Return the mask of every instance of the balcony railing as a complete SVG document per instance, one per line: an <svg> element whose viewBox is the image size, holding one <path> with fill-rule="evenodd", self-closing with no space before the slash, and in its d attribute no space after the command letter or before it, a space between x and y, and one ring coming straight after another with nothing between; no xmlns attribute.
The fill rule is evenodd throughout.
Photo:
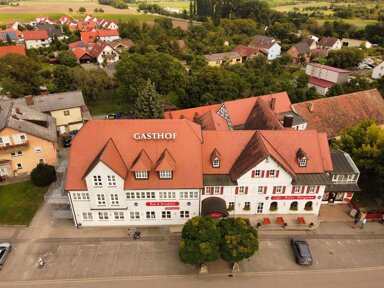
<svg viewBox="0 0 384 288"><path fill-rule="evenodd" d="M25 150L29 148L29 144L28 140L24 140L20 143L16 143L18 144L13 143L9 143L0 145L0 153L9 153L16 152L21 150L21 151Z"/></svg>

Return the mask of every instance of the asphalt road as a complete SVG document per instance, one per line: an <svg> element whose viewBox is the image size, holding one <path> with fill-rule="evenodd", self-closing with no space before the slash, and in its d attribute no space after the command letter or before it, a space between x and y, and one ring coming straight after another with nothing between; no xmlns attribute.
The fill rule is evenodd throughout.
<svg viewBox="0 0 384 288"><path fill-rule="evenodd" d="M184 287L189 288L193 288L197 287L202 288L232 287L253 288L274 288L278 287L291 288L305 287L318 288L378 288L383 287L384 277L384 266L379 267L350 269L320 270L304 271L270 272L260 272L243 274L232 277L227 277L229 275L187 276L134 277L107 279L89 279L67 280L36 281L18 282L0 282L0 287L25 288L33 288L37 287L42 288L66 288L70 286L78 288L103 288L126 287L145 288L150 287L155 288L159 287L176 288Z"/></svg>

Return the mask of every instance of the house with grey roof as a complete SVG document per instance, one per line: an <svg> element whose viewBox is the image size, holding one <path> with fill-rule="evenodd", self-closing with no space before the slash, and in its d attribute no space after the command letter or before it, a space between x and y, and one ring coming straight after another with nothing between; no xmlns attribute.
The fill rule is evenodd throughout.
<svg viewBox="0 0 384 288"><path fill-rule="evenodd" d="M222 53L208 54L203 56L207 59L209 67L210 66L218 66L226 64L230 65L237 64L241 64L242 62L242 56L237 52L228 52L226 53Z"/></svg>
<svg viewBox="0 0 384 288"><path fill-rule="evenodd" d="M287 52L292 58L294 64L298 64L302 62L304 60L305 63L309 63L311 54L311 52L310 48L306 42L301 42L293 45Z"/></svg>
<svg viewBox="0 0 384 288"><path fill-rule="evenodd" d="M71 131L80 129L85 121L90 119L90 114L84 101L83 95L81 91L72 91L68 92L58 93L36 96L26 96L22 98L7 100L12 101L20 105L29 106L27 107L36 111L48 114L56 119L57 130L62 134L67 133ZM5 102L3 100L0 104Z"/></svg>
<svg viewBox="0 0 384 288"><path fill-rule="evenodd" d="M8 101L0 103L0 178L2 181L7 179L7 178L30 173L39 163L46 163L52 165L56 165L57 142L56 121L52 116L39 112L28 107L11 101Z"/></svg>

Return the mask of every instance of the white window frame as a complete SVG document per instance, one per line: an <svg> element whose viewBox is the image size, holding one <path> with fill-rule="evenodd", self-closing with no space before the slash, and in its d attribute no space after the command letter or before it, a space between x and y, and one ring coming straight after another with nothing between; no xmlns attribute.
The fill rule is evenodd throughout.
<svg viewBox="0 0 384 288"><path fill-rule="evenodd" d="M266 186L258 186L258 194L264 194L264 187Z"/></svg>
<svg viewBox="0 0 384 288"><path fill-rule="evenodd" d="M228 209L234 209L235 207L235 202L228 202Z"/></svg>
<svg viewBox="0 0 384 288"><path fill-rule="evenodd" d="M168 170L163 170L165 171L159 171L159 178L162 179L172 179L172 173L173 175L172 171Z"/></svg>
<svg viewBox="0 0 384 288"><path fill-rule="evenodd" d="M116 176L114 175L107 175L107 180L109 188L110 187L116 187Z"/></svg>
<svg viewBox="0 0 384 288"><path fill-rule="evenodd" d="M214 195L220 195L221 193L221 186L214 186L213 196Z"/></svg>
<svg viewBox="0 0 384 288"><path fill-rule="evenodd" d="M133 220L140 220L140 212L138 211L130 211L130 219Z"/></svg>
<svg viewBox="0 0 384 288"><path fill-rule="evenodd" d="M24 155L22 151L18 151L14 152L11 152L10 154L12 158L17 157L23 156Z"/></svg>
<svg viewBox="0 0 384 288"><path fill-rule="evenodd" d="M100 220L109 220L109 217L108 212L98 212L99 221Z"/></svg>
<svg viewBox="0 0 384 288"><path fill-rule="evenodd" d="M104 206L106 205L105 194L98 194L96 195L97 199L97 202L99 206Z"/></svg>
<svg viewBox="0 0 384 288"><path fill-rule="evenodd" d="M260 178L261 176L261 170L255 170L255 178Z"/></svg>
<svg viewBox="0 0 384 288"><path fill-rule="evenodd" d="M294 186L293 194L301 194L301 192L302 186Z"/></svg>
<svg viewBox="0 0 384 288"><path fill-rule="evenodd" d="M148 179L148 171L135 171L135 179Z"/></svg>
<svg viewBox="0 0 384 288"><path fill-rule="evenodd" d="M316 186L314 185L310 185L309 188L309 194L315 194L316 192Z"/></svg>
<svg viewBox="0 0 384 288"><path fill-rule="evenodd" d="M151 220L156 219L156 212L154 211L146 211L146 218L147 220Z"/></svg>
<svg viewBox="0 0 384 288"><path fill-rule="evenodd" d="M276 170L272 169L273 170L269 170L269 177L272 178L276 177Z"/></svg>
<svg viewBox="0 0 384 288"><path fill-rule="evenodd" d="M22 163L16 163L17 170L19 170L23 169L23 167Z"/></svg>
<svg viewBox="0 0 384 288"><path fill-rule="evenodd" d="M190 211L186 210L187 211L180 211L180 218L185 219L191 218L190 217Z"/></svg>
<svg viewBox="0 0 384 288"><path fill-rule="evenodd" d="M171 211L161 211L162 219L171 219Z"/></svg>
<svg viewBox="0 0 384 288"><path fill-rule="evenodd" d="M35 153L41 153L43 150L41 146L35 146Z"/></svg>
<svg viewBox="0 0 384 288"><path fill-rule="evenodd" d="M213 159L212 163L212 167L215 168L219 168L220 166L220 160L218 158L214 158L216 159Z"/></svg>
<svg viewBox="0 0 384 288"><path fill-rule="evenodd" d="M301 158L303 159L299 159L299 166L301 167L305 167L307 164L307 159L305 158Z"/></svg>
<svg viewBox="0 0 384 288"><path fill-rule="evenodd" d="M246 192L245 186L238 186L238 194L241 195L245 195L245 190Z"/></svg>
<svg viewBox="0 0 384 288"><path fill-rule="evenodd" d="M93 221L93 217L92 212L82 212L82 217L83 221Z"/></svg>
<svg viewBox="0 0 384 288"><path fill-rule="evenodd" d="M119 201L118 194L110 194L110 197L111 205L116 206L120 205L119 204Z"/></svg>
<svg viewBox="0 0 384 288"><path fill-rule="evenodd" d="M124 212L120 211L114 211L114 219L117 220L124 220L125 218L124 216Z"/></svg>
<svg viewBox="0 0 384 288"><path fill-rule="evenodd" d="M283 189L282 186L275 186L275 194L282 194Z"/></svg>
<svg viewBox="0 0 384 288"><path fill-rule="evenodd" d="M104 186L102 184L102 176L100 175L93 175L93 183L94 187L100 187Z"/></svg>
<svg viewBox="0 0 384 288"><path fill-rule="evenodd" d="M159 199L176 199L176 192L172 191L160 191L159 194Z"/></svg>
<svg viewBox="0 0 384 288"><path fill-rule="evenodd" d="M250 209L251 205L250 207L251 202L247 201L248 202L244 202L244 209Z"/></svg>

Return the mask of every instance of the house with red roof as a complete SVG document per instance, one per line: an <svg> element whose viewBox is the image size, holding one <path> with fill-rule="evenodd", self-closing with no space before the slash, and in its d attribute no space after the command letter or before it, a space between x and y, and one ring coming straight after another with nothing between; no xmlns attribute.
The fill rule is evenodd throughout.
<svg viewBox="0 0 384 288"><path fill-rule="evenodd" d="M119 28L117 23L115 21L109 20L107 21L105 21L102 25L103 28L109 30L117 30Z"/></svg>
<svg viewBox="0 0 384 288"><path fill-rule="evenodd" d="M243 45L237 45L232 51L232 52L236 52L240 54L242 58L242 63L244 63L247 61L245 60L251 59L257 56L260 52L264 54L264 55L268 55L268 51L262 48L255 48Z"/></svg>
<svg viewBox="0 0 384 288"><path fill-rule="evenodd" d="M326 135L313 130L305 131L288 130L230 131L202 130L201 126L186 119L163 119L161 120L91 120L84 125L72 142L65 187L72 207L74 221L76 226L144 226L181 225L194 216L201 215L214 217L263 215L278 214L317 215L322 204L326 187L332 183L328 174L334 170ZM349 202L349 194L343 194L340 202ZM210 117L216 117L211 113Z"/></svg>
<svg viewBox="0 0 384 288"><path fill-rule="evenodd" d="M79 61L79 63L89 63L94 62L96 61L95 57L91 54L91 51L82 49L83 48L76 48L70 51L76 56L76 57Z"/></svg>
<svg viewBox="0 0 384 288"><path fill-rule="evenodd" d="M120 59L120 53L116 50L107 42L99 40L89 52L95 59L97 63L101 64L104 63L110 64L116 62Z"/></svg>
<svg viewBox="0 0 384 288"><path fill-rule="evenodd" d="M341 49L342 45L342 43L340 39L333 37L324 37L320 39L320 40L317 44L318 48L322 49L331 50L336 50Z"/></svg>
<svg viewBox="0 0 384 288"><path fill-rule="evenodd" d="M262 49L268 52L267 60L273 60L280 56L281 52L281 47L278 42L275 38L262 35L255 35L251 42L250 42L248 46L251 47Z"/></svg>
<svg viewBox="0 0 384 288"><path fill-rule="evenodd" d="M315 87L317 93L323 95L327 94L329 88L336 84L342 84L347 82L349 78L351 72L347 70L325 65L320 64L316 63L307 64L305 73L310 76L308 84L308 87Z"/></svg>
<svg viewBox="0 0 384 288"><path fill-rule="evenodd" d="M23 34L21 31L13 29L14 28L9 28L5 30L0 30L0 41L5 42L11 41L13 43L19 44L24 43Z"/></svg>
<svg viewBox="0 0 384 288"><path fill-rule="evenodd" d="M81 41L86 42L94 42L98 40L107 41L114 41L120 39L119 33L118 30L98 30L89 32L88 31L80 33L81 37Z"/></svg>
<svg viewBox="0 0 384 288"><path fill-rule="evenodd" d="M0 46L0 58L8 54L16 54L24 56L26 56L25 47L21 45L17 45L15 46Z"/></svg>
<svg viewBox="0 0 384 288"><path fill-rule="evenodd" d="M294 64L300 64L302 59L304 59L305 63L309 63L310 62L311 52L310 48L306 42L302 42L292 45L292 46L287 52L292 58Z"/></svg>
<svg viewBox="0 0 384 288"><path fill-rule="evenodd" d="M22 32L24 37L25 44L27 49L34 48L49 47L50 45L50 39L46 30L37 30L35 31L24 31Z"/></svg>

